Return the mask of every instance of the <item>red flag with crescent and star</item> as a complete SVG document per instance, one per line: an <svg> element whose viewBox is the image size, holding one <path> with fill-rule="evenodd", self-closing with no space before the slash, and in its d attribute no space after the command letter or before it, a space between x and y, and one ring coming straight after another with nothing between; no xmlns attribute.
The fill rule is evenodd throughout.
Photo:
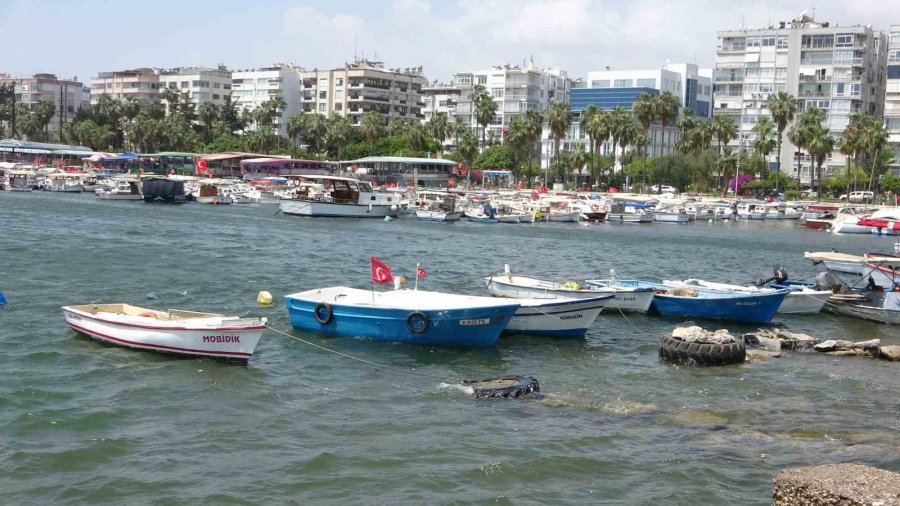
<svg viewBox="0 0 900 506"><path fill-rule="evenodd" d="M375 257L371 257L371 261L372 281L375 283L390 283L393 279L390 267Z"/></svg>
<svg viewBox="0 0 900 506"><path fill-rule="evenodd" d="M426 271L424 267L417 267L417 277L420 278L425 278L426 276Z"/></svg>

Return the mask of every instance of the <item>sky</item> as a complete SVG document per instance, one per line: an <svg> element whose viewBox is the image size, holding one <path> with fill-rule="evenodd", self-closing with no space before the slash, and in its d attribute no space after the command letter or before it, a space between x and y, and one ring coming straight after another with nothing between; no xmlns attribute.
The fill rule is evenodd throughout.
<svg viewBox="0 0 900 506"><path fill-rule="evenodd" d="M369 0L158 0L137 2L105 0L0 0L0 36L4 41L0 55L0 72L22 77L44 71L86 82L99 72L141 67L212 66L223 64L234 70L265 66L280 62L293 63L308 69L338 67L358 56L385 62L386 67L421 67L429 80L448 81L454 73L509 63L515 65L532 58L539 67L562 67L571 77L584 78L590 70L658 68L667 62L694 62L707 67L714 65L718 30L762 26L789 19L805 9L819 20L845 25L862 24L886 31L891 23L900 24L900 0L820 0L813 5L773 0Z"/></svg>

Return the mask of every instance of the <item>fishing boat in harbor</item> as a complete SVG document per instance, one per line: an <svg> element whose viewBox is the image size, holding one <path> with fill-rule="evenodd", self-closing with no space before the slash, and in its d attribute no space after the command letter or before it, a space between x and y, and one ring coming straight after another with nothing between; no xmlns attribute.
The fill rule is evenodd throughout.
<svg viewBox="0 0 900 506"><path fill-rule="evenodd" d="M140 181L136 179L123 179L116 179L113 186L98 190L95 193L98 198L102 200L119 200L134 201L144 199L140 192Z"/></svg>
<svg viewBox="0 0 900 506"><path fill-rule="evenodd" d="M218 184L213 181L201 181L195 194L193 195L195 200L199 203L204 204L213 204L217 205L224 204L230 204L233 202L233 198L229 195L224 195Z"/></svg>
<svg viewBox="0 0 900 506"><path fill-rule="evenodd" d="M816 264L822 264L830 271L834 273L850 288L866 286L873 286L892 291L900 279L900 254L878 253L871 252L864 255L855 255L837 252L805 252L804 257Z"/></svg>
<svg viewBox="0 0 900 506"><path fill-rule="evenodd" d="M780 314L815 314L821 311L828 299L833 294L832 290L817 290L808 286L797 286L775 285L770 287L746 286L705 281L700 279L688 279L675 281L665 280L661 283L667 287L678 288L698 288L704 290L720 291L724 292L762 294L775 292L787 289L788 291L777 311Z"/></svg>
<svg viewBox="0 0 900 506"><path fill-rule="evenodd" d="M837 314L865 320L888 324L900 324L900 289L893 291L867 290L863 291L835 294L829 301L829 310Z"/></svg>
<svg viewBox="0 0 900 506"><path fill-rule="evenodd" d="M187 201L187 196L185 192L183 181L160 177L145 178L141 182L140 191L145 203L183 203Z"/></svg>
<svg viewBox="0 0 900 506"><path fill-rule="evenodd" d="M8 183L7 186L7 191L16 192L29 192L33 191L34 181L34 177L33 172L21 170L8 170L6 173Z"/></svg>
<svg viewBox="0 0 900 506"><path fill-rule="evenodd" d="M41 189L46 191L70 193L81 193L84 189L82 182L82 175L62 172L49 174L41 183Z"/></svg>
<svg viewBox="0 0 900 506"><path fill-rule="evenodd" d="M397 289L390 291L376 291L337 286L310 290L287 295L285 299L292 326L297 329L342 337L366 337L374 340L417 344L463 346L493 346L520 306L518 302L499 299L416 290Z"/></svg>
<svg viewBox="0 0 900 506"><path fill-rule="evenodd" d="M457 208L457 200L455 196L447 194L438 200L423 200L422 204L415 211L416 218L421 221L444 222L450 222L459 221L463 215L463 211Z"/></svg>
<svg viewBox="0 0 900 506"><path fill-rule="evenodd" d="M687 223L691 221L692 216L684 211L674 211L676 210L668 211L663 210L659 211L656 211L652 213L654 221L666 223Z"/></svg>
<svg viewBox="0 0 900 506"><path fill-rule="evenodd" d="M62 307L67 324L76 331L97 340L124 347L174 354L222 359L246 362L252 355L266 327L264 320L243 318L218 314L177 310L158 311L126 304L117 303L113 304L91 304Z"/></svg>
<svg viewBox="0 0 900 506"><path fill-rule="evenodd" d="M747 323L768 323L773 318L788 292L787 290L778 290L771 293L748 293L726 292L694 288L679 287L673 288L660 283L638 280L616 280L617 285L655 290L655 294L649 312L663 315L729 321ZM611 286L611 280L587 280L590 286L601 288Z"/></svg>
<svg viewBox="0 0 900 506"><path fill-rule="evenodd" d="M311 175L306 177L322 184L323 191L312 191L308 188L304 188L294 194L292 199L279 201L280 209L283 214L312 217L341 217L372 218L397 217L399 209L399 197L388 193L375 192L370 184L359 180L345 177Z"/></svg>
<svg viewBox="0 0 900 506"><path fill-rule="evenodd" d="M610 293L604 295L587 298L521 299L513 299L521 305L507 325L505 332L551 336L569 336L573 337L584 336L607 304L615 295Z"/></svg>
<svg viewBox="0 0 900 506"><path fill-rule="evenodd" d="M617 310L636 312L647 312L654 297L654 290L620 285L613 283L608 286L600 287L583 286L579 282L571 281L560 283L511 274L506 265L503 272L485 278L488 291L495 297L550 299L563 298L590 298L613 294L614 298L602 301L603 305Z"/></svg>

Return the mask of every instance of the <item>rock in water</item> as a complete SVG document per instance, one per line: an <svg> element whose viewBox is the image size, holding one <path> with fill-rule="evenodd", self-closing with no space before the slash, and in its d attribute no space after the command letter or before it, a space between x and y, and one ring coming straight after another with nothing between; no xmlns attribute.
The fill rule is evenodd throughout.
<svg viewBox="0 0 900 506"><path fill-rule="evenodd" d="M880 345L880 339L873 339L868 341L857 342L852 345L852 348L857 349L877 349Z"/></svg>
<svg viewBox="0 0 900 506"><path fill-rule="evenodd" d="M900 361L900 345L891 345L887 346L879 347L879 356L884 359L891 361Z"/></svg>
<svg viewBox="0 0 900 506"><path fill-rule="evenodd" d="M720 329L713 332L705 330L698 326L692 326L690 327L681 327L675 328L672 332L672 337L685 342L690 343L719 344L730 344L736 340L726 329Z"/></svg>
<svg viewBox="0 0 900 506"><path fill-rule="evenodd" d="M900 473L892 472L868 466L853 464L833 464L791 469L782 471L775 476L773 497L775 506L798 505L845 505L849 506L864 505L894 505L900 503Z"/></svg>
<svg viewBox="0 0 900 506"><path fill-rule="evenodd" d="M828 340L814 346L814 350L821 352L828 352L833 351L837 349L837 340Z"/></svg>

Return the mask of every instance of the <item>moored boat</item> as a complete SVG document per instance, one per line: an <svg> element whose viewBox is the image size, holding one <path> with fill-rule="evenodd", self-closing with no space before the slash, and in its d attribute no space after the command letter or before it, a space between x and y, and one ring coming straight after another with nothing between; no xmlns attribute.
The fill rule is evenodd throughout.
<svg viewBox="0 0 900 506"><path fill-rule="evenodd" d="M160 311L124 304L92 304L62 307L67 324L76 331L94 339L126 347L182 355L197 356L239 361L247 361L252 355L266 327L264 320L243 318L218 314L176 310Z"/></svg>
<svg viewBox="0 0 900 506"><path fill-rule="evenodd" d="M514 301L481 297L415 290L374 291L337 286L310 290L289 295L285 299L292 326L302 330L343 337L367 337L374 340L417 344L493 346L520 305Z"/></svg>
<svg viewBox="0 0 900 506"><path fill-rule="evenodd" d="M609 294L589 298L571 299L565 298L545 299L513 299L521 305L507 325L505 332L553 336L584 336L608 302L615 294Z"/></svg>
<svg viewBox="0 0 900 506"><path fill-rule="evenodd" d="M674 288L683 287L726 292L764 294L786 289L788 292L778 309L778 314L814 314L820 312L828 299L832 294L832 290L816 290L808 286L794 285L777 285L769 287L746 286L705 281L700 279L688 279L675 281L665 280L661 284Z"/></svg>
<svg viewBox="0 0 900 506"><path fill-rule="evenodd" d="M398 214L400 197L386 193L375 192L369 183L350 178L314 175L316 176L304 176L323 183L326 192L300 192L295 194L293 199L280 201L280 208L283 214L313 217L336 217L381 218L388 216L396 217Z"/></svg>

